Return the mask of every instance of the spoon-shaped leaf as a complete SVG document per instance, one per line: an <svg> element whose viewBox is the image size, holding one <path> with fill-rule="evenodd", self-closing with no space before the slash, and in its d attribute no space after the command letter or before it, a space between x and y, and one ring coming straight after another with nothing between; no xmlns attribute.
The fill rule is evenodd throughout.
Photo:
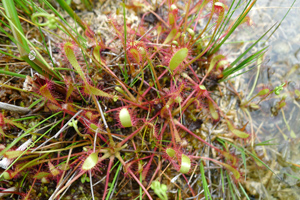
<svg viewBox="0 0 300 200"><path fill-rule="evenodd" d="M165 40L163 44L167 44L168 43L172 40L174 39L177 34L177 30L176 29L172 29L169 34Z"/></svg>
<svg viewBox="0 0 300 200"><path fill-rule="evenodd" d="M230 122L227 120L226 119L228 127L231 132L237 136L241 138L248 138L249 136L250 135L246 133L237 129L235 129L231 123L232 122Z"/></svg>
<svg viewBox="0 0 300 200"><path fill-rule="evenodd" d="M44 97L57 105L59 105L59 104L53 96L50 91L48 87L48 83L47 83L41 87L40 90L39 90L43 97Z"/></svg>
<svg viewBox="0 0 300 200"><path fill-rule="evenodd" d="M184 60L187 56L188 54L188 50L187 48L183 48L179 50L173 55L173 58L172 56L171 60L169 64L169 68L172 70L175 70Z"/></svg>
<svg viewBox="0 0 300 200"><path fill-rule="evenodd" d="M220 55L215 56L211 61L210 63L209 70L208 68L207 74L209 74L214 67L215 67L217 63L221 61L221 60L225 58L225 56L224 56L220 54Z"/></svg>
<svg viewBox="0 0 300 200"><path fill-rule="evenodd" d="M181 162L181 166L179 171L182 173L188 173L191 167L191 162L189 157L183 154L182 155Z"/></svg>
<svg viewBox="0 0 300 200"><path fill-rule="evenodd" d="M175 156L176 153L175 150L174 150L170 148L166 149L166 154L167 152L168 156L172 157L171 158Z"/></svg>
<svg viewBox="0 0 300 200"><path fill-rule="evenodd" d="M87 157L82 166L82 169L85 170L89 170L93 168L95 165L96 167L96 165L98 161L98 153L94 152L95 153L92 153Z"/></svg>
<svg viewBox="0 0 300 200"><path fill-rule="evenodd" d="M219 119L219 115L214 106L212 102L210 101L208 101L209 106L209 110L212 118L214 119L212 120L218 121Z"/></svg>

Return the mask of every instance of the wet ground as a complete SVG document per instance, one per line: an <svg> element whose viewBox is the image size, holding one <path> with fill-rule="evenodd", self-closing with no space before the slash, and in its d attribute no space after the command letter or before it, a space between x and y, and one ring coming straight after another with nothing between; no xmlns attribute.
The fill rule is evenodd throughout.
<svg viewBox="0 0 300 200"><path fill-rule="evenodd" d="M273 89L285 82L286 85L280 95L271 95L257 105L261 106L257 110L251 109L248 115L240 110L239 114L244 123L250 122L247 127L248 131L252 133L255 137L255 143L262 143L266 140L268 145L256 145L256 149L261 153L260 157L276 174L263 167L258 171L256 167L248 166L247 180L244 185L247 192L254 199L300 199L300 177L299 173L300 159L300 152L299 137L300 131L299 120L300 98L295 91L300 89L299 74L300 76L300 25L299 20L300 14L300 2L298 0L285 19L274 34L266 41L267 37L262 40L257 47L253 49L252 53L266 46L269 46L259 70L259 75L252 95L250 95L255 79L257 72L257 68L237 78L234 84L236 90L245 98L254 96L260 89L265 87ZM236 31L237 33L231 40L227 47L228 55L239 55L274 24L279 23L286 13L293 1L291 0L282 1L258 0L256 5L249 15L253 24L250 26L244 25ZM281 109L278 108L279 103L283 101L287 104ZM254 99L253 102L258 102L260 99Z"/></svg>
<svg viewBox="0 0 300 200"><path fill-rule="evenodd" d="M292 9L278 28L270 38L266 37L250 52L254 53L265 46L269 46L268 50L265 54L259 69L255 68L249 72L237 78L234 83L236 89L245 99L249 99L257 93L261 88L268 88L272 90L277 86L285 83L284 88L279 95L272 94L258 104L261 108L249 110L249 114L239 111L240 117L244 118L244 122L250 122L247 127L248 131L254 134L256 143L261 143L266 140L268 145L260 145L255 148L260 150L264 160L275 173L270 175L266 170L264 175L254 171L250 171L246 188L251 195L257 199L300 199L300 176L299 172L300 162L300 104L298 91L300 90L300 26L299 20L300 14L300 1L296 1ZM252 26L242 26L231 40L230 47L226 50L234 54L238 55L253 44L253 40L257 39L262 35L274 24L278 25L294 1L290 0L274 1L269 0L257 1L257 3L249 15L252 21ZM257 98L252 101L257 103L261 100ZM255 86L253 93L250 93L254 84ZM255 80L258 72L257 83ZM258 64L254 62L253 66Z"/></svg>

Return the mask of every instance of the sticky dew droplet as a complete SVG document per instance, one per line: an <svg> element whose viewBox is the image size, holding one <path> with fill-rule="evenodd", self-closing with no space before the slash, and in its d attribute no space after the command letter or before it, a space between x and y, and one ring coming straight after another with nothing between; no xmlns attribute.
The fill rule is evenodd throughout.
<svg viewBox="0 0 300 200"><path fill-rule="evenodd" d="M33 61L36 57L36 52L33 50L31 50L28 56L29 60Z"/></svg>

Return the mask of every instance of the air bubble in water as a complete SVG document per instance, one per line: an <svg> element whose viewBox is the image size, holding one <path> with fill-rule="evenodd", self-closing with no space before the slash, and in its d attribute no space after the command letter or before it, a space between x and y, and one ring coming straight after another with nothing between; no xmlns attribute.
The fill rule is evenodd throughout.
<svg viewBox="0 0 300 200"><path fill-rule="evenodd" d="M31 50L28 56L29 60L31 60L31 61L35 59L36 57L36 52L33 50Z"/></svg>

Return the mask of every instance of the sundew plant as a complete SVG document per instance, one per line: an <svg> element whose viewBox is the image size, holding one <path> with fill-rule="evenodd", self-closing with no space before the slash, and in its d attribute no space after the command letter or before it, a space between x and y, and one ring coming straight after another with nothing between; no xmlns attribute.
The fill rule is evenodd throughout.
<svg viewBox="0 0 300 200"><path fill-rule="evenodd" d="M251 19L247 16L256 1L187 0L141 1L111 1L110 12L103 14L104 21L84 20L75 9L76 5L73 1L21 0L2 0L0 12L1 34L1 59L0 74L1 91L0 136L1 197L7 196L16 199L210 199L222 198L233 199L243 197L249 198L243 186L247 176L247 164L254 163L260 168L269 168L255 150L255 135L246 128L248 124L241 124L230 104L231 100L237 98L230 84L231 79L243 73L266 52L267 47L250 54L252 48L265 37L269 36L276 27L272 27L232 62L228 61L229 52L222 52L221 47L239 27L251 26ZM245 111L259 105L251 102L255 98L262 98L279 93L283 85L275 90L262 89L249 101L239 101ZM99 6L107 6L108 2L81 0L81 12L96 12ZM95 28L96 23L105 23L105 28Z"/></svg>

